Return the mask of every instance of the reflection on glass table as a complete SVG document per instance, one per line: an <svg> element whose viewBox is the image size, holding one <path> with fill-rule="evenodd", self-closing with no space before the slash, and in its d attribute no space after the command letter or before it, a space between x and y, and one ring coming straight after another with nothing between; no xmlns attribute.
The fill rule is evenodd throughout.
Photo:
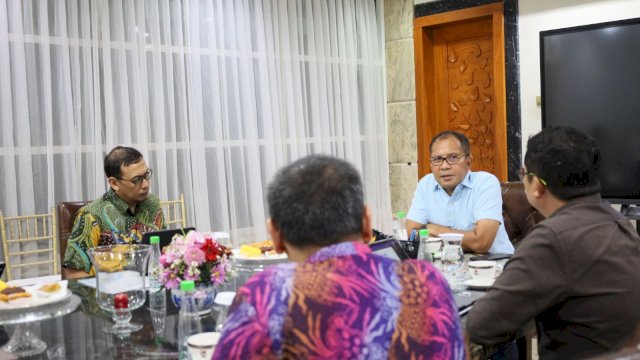
<svg viewBox="0 0 640 360"><path fill-rule="evenodd" d="M43 353L47 348L47 344L38 338L29 328L29 323L50 319L66 315L74 311L80 303L80 298L69 291L65 296L56 301L32 307L28 307L13 309L8 309L0 311L0 325L18 324L9 340L1 349L6 352L11 353L21 357L37 355Z"/></svg>

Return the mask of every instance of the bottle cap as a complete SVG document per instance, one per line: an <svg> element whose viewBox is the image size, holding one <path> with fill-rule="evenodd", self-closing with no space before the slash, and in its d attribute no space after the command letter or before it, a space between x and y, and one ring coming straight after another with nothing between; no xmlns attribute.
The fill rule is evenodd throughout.
<svg viewBox="0 0 640 360"><path fill-rule="evenodd" d="M180 290L185 291L193 291L195 288L195 284L193 280L184 280L186 281L181 281L180 286Z"/></svg>
<svg viewBox="0 0 640 360"><path fill-rule="evenodd" d="M428 237L429 235L429 230L427 229L420 229L419 232L419 236L422 237Z"/></svg>
<svg viewBox="0 0 640 360"><path fill-rule="evenodd" d="M396 213L396 217L399 219L401 219L405 218L406 214L404 211L399 211Z"/></svg>
<svg viewBox="0 0 640 360"><path fill-rule="evenodd" d="M160 242L160 237L155 235L150 237L150 244L154 245L155 244L159 244Z"/></svg>

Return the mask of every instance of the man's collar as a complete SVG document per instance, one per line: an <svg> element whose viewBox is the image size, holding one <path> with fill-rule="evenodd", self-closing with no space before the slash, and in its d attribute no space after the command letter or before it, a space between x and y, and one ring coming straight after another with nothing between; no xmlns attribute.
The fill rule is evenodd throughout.
<svg viewBox="0 0 640 360"><path fill-rule="evenodd" d="M127 203L118 196L112 188L109 188L109 189L105 195L105 198L113 204L119 211L124 213L125 212L131 215L135 215L129 210L129 207Z"/></svg>

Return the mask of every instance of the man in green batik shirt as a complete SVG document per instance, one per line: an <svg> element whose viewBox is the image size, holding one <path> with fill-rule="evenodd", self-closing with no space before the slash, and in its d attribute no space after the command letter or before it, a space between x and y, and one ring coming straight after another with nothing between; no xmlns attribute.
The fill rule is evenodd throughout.
<svg viewBox="0 0 640 360"><path fill-rule="evenodd" d="M149 193L152 170L147 165L141 153L134 148L117 146L104 159L104 168L110 189L103 196L81 208L76 216L72 231L68 241L63 264L65 268L80 270L88 273L92 272L92 263L86 251L90 248L103 245L137 243L141 241L143 232L156 231L167 227L158 196Z"/></svg>

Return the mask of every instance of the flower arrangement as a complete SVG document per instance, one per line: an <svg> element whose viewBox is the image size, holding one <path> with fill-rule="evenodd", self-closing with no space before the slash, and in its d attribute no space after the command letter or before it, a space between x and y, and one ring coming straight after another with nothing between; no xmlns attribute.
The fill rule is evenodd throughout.
<svg viewBox="0 0 640 360"><path fill-rule="evenodd" d="M195 231L191 231L184 236L176 235L168 246L164 248L160 260L162 275L161 281L166 289L177 289L182 280L192 280L197 284L211 284L218 285L224 283L233 275L229 258L232 254L231 250L218 242L211 233L202 233Z"/></svg>

